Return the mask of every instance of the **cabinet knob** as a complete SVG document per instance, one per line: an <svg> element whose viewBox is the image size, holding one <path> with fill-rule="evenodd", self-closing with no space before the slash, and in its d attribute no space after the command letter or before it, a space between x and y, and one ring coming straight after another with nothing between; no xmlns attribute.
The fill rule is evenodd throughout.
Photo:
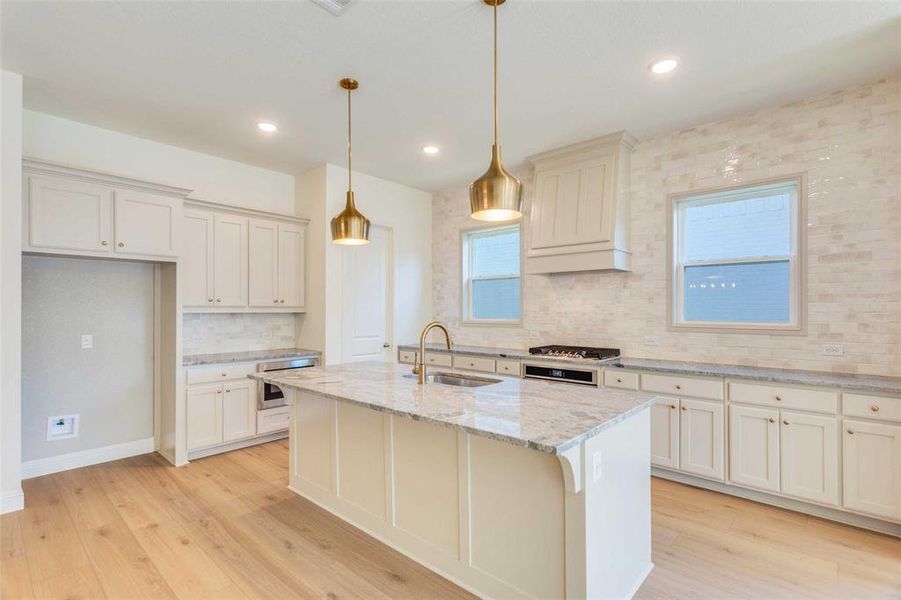
<svg viewBox="0 0 901 600"><path fill-rule="evenodd" d="M872 405L871 404L870 409L872 412L878 412L879 410L879 406L877 405Z"/></svg>
<svg viewBox="0 0 901 600"><path fill-rule="evenodd" d="M687 411L687 408L684 406L682 406L681 409L683 411Z"/></svg>
<svg viewBox="0 0 901 600"><path fill-rule="evenodd" d="M120 247L120 248L125 246L125 243L123 241L119 241L117 245Z"/></svg>
<svg viewBox="0 0 901 600"><path fill-rule="evenodd" d="M227 393L230 393L231 390L229 389L225 389L226 394Z"/></svg>
<svg viewBox="0 0 901 600"><path fill-rule="evenodd" d="M223 373L225 372L221 373L221 375L222 377L226 377L227 375L227 373Z"/></svg>
<svg viewBox="0 0 901 600"><path fill-rule="evenodd" d="M221 298L216 298L216 302L218 303L222 301Z"/></svg>
<svg viewBox="0 0 901 600"><path fill-rule="evenodd" d="M222 392L222 390L221 389L217 389L216 392L217 394L221 394Z"/></svg>
<svg viewBox="0 0 901 600"><path fill-rule="evenodd" d="M279 302L278 299L274 299L273 302L274 303L278 304L277 303Z"/></svg>
<svg viewBox="0 0 901 600"><path fill-rule="evenodd" d="M286 300L282 299L278 301L281 303L284 303L285 301Z"/></svg>
<svg viewBox="0 0 901 600"><path fill-rule="evenodd" d="M782 423L787 426L787 425L791 424L786 420L783 420Z"/></svg>
<svg viewBox="0 0 901 600"><path fill-rule="evenodd" d="M680 390L682 389L681 385L676 384L675 389Z"/></svg>
<svg viewBox="0 0 901 600"><path fill-rule="evenodd" d="M855 433L853 429L849 428L847 429L847 433L853 435Z"/></svg>
<svg viewBox="0 0 901 600"><path fill-rule="evenodd" d="M777 401L782 401L782 400L781 396L777 395L775 397L776 402Z"/></svg>
<svg viewBox="0 0 901 600"><path fill-rule="evenodd" d="M622 382L621 378L617 378L616 380L618 383L622 383Z"/></svg>
<svg viewBox="0 0 901 600"><path fill-rule="evenodd" d="M769 424L770 422L771 424L776 422L774 418L769 418L768 420Z"/></svg>
<svg viewBox="0 0 901 600"><path fill-rule="evenodd" d="M670 405L670 407L673 411L674 410L677 408L676 405Z"/></svg>
<svg viewBox="0 0 901 600"><path fill-rule="evenodd" d="M103 240L100 242L102 246L106 246L108 245L108 241L107 240Z"/></svg>
<svg viewBox="0 0 901 600"><path fill-rule="evenodd" d="M208 302L211 303L213 302L213 298L208 298Z"/></svg>

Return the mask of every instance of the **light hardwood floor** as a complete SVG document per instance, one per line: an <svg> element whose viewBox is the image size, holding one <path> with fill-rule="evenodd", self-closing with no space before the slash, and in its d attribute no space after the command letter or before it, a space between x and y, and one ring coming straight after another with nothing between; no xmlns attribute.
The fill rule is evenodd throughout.
<svg viewBox="0 0 901 600"><path fill-rule="evenodd" d="M136 598L228 599L235 598L323 598L329 600L349 598L470 598L469 594L349 526L287 490L287 440L202 459L180 469L169 467L159 456L147 455L25 481L27 509L1 517L2 549L0 572L2 598L104 598L130 600ZM638 598L901 598L901 540L714 493L655 479L653 485L654 570L639 592Z"/></svg>

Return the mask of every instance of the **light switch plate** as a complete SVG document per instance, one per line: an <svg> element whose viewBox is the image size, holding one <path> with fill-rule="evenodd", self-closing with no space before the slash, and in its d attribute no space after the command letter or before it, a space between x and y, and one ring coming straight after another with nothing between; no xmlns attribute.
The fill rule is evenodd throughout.
<svg viewBox="0 0 901 600"><path fill-rule="evenodd" d="M821 354L825 356L843 356L843 349L842 345L836 344L830 344L822 347Z"/></svg>
<svg viewBox="0 0 901 600"><path fill-rule="evenodd" d="M81 349L89 349L93 348L93 334L82 334L81 339Z"/></svg>

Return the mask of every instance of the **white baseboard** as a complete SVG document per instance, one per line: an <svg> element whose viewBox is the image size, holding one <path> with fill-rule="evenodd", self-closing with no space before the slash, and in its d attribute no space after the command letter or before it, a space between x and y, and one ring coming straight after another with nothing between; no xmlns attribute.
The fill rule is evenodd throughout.
<svg viewBox="0 0 901 600"><path fill-rule="evenodd" d="M24 494L21 488L16 491L4 493L0 498L0 514L3 514L20 510L24 508Z"/></svg>
<svg viewBox="0 0 901 600"><path fill-rule="evenodd" d="M23 462L21 466L21 474L23 480L49 474L139 455L154 452L154 437L142 439L108 446L79 451L51 457Z"/></svg>
<svg viewBox="0 0 901 600"><path fill-rule="evenodd" d="M277 440L287 438L289 434L287 428L286 430L278 431L259 436L202 449L189 451L188 456L189 461L198 459L217 454L231 451ZM179 467L184 465L175 465Z"/></svg>

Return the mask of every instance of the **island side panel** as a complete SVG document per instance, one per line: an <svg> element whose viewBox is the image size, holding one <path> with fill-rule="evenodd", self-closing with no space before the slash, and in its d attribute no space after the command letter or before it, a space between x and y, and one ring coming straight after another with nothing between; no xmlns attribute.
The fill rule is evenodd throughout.
<svg viewBox="0 0 901 600"><path fill-rule="evenodd" d="M562 471L556 456L341 402L311 393L292 391L290 485L291 489L435 571L485 598L562 597L564 593L564 495Z"/></svg>

